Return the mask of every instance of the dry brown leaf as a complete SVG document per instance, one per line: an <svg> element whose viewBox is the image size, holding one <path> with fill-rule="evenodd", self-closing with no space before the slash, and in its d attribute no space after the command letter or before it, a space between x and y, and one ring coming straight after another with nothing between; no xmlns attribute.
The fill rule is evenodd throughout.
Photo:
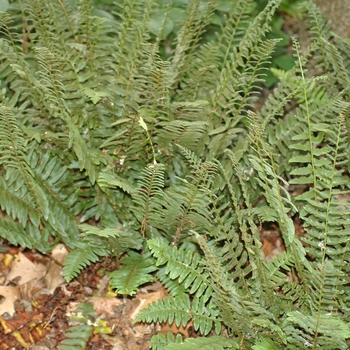
<svg viewBox="0 0 350 350"><path fill-rule="evenodd" d="M88 300L93 303L94 310L97 316L103 313L106 314L112 315L116 313L114 308L119 305L123 304L123 301L119 299L115 298L99 297L92 297Z"/></svg>
<svg viewBox="0 0 350 350"><path fill-rule="evenodd" d="M14 302L18 299L20 298L20 293L18 288L16 287L4 286L0 286L0 295L4 298L5 298L0 304L0 315L4 315L2 314L7 313L11 316L15 313Z"/></svg>
<svg viewBox="0 0 350 350"><path fill-rule="evenodd" d="M38 280L44 277L46 273L47 269L44 265L40 264L35 264L28 259L23 253L19 253L17 258L12 267L10 272L7 277L7 281L11 281L20 276L20 279L17 285L22 285L34 279Z"/></svg>
<svg viewBox="0 0 350 350"><path fill-rule="evenodd" d="M272 261L274 257L279 255L280 254L284 251L284 249L282 241L280 237L277 237L272 243L269 239L264 239L262 249L265 255L265 260L268 261Z"/></svg>
<svg viewBox="0 0 350 350"><path fill-rule="evenodd" d="M111 337L112 336L107 336L102 334L102 337L105 339L106 343L113 346L112 350L123 350L127 349L126 339L124 338L120 335L119 334L115 336Z"/></svg>
<svg viewBox="0 0 350 350"><path fill-rule="evenodd" d="M63 244L57 244L53 249L51 255L52 257L57 263L62 265L64 262L68 254L68 252L66 248Z"/></svg>
<svg viewBox="0 0 350 350"><path fill-rule="evenodd" d="M45 277L45 281L47 288L50 292L51 293L53 293L56 288L61 285L65 283L65 281L62 275L62 266L59 265L53 261L51 261L49 267L48 271Z"/></svg>
<svg viewBox="0 0 350 350"><path fill-rule="evenodd" d="M68 254L66 247L62 244L56 245L51 254L52 258L45 279L46 285L51 294L59 286L65 283L65 281L62 275L62 265L65 259Z"/></svg>
<svg viewBox="0 0 350 350"><path fill-rule="evenodd" d="M34 298L34 295L41 294L44 292L44 294L49 294L48 292L46 293L43 291L46 289L44 289L42 281L39 281L35 279L33 280L27 282L27 283L19 285L18 286L22 300L26 300L28 302Z"/></svg>

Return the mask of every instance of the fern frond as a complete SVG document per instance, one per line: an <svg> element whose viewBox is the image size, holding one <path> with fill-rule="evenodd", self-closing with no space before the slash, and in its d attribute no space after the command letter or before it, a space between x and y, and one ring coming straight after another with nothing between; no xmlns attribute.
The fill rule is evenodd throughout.
<svg viewBox="0 0 350 350"><path fill-rule="evenodd" d="M233 152L227 151L234 172L231 176L237 177L239 184L234 187L228 173L219 162L219 165L227 186L229 197L228 201L231 203L233 210L223 208L225 213L218 223L218 229L214 236L218 242L225 242L220 250L220 259L219 264L223 264L235 281L237 288L245 294L247 300L252 300L258 296L265 297L271 300L273 296L271 293L270 278L266 273L263 262L264 260L264 254L262 253L259 230L255 222L254 211L252 208L250 192L248 193L247 179L238 164ZM252 286L249 280L251 277L254 281L256 288L252 293ZM242 200L238 199L238 189L241 193ZM220 210L216 216L221 217ZM243 205L247 209L242 209Z"/></svg>
<svg viewBox="0 0 350 350"><path fill-rule="evenodd" d="M96 168L93 162L93 158L89 151L85 141L81 135L79 130L75 124L73 123L72 116L65 100L65 95L64 86L61 80L61 76L59 68L59 60L47 48L36 48L35 51L39 66L40 68L41 84L40 86L46 98L46 106L50 114L57 118L62 119L69 131L69 147L73 146L74 151L79 161L80 170L86 170L92 184L94 184L97 176L96 172Z"/></svg>
<svg viewBox="0 0 350 350"><path fill-rule="evenodd" d="M162 300L158 300L157 302L153 302L149 305L147 309L142 309L135 318L134 322L167 322L170 324L174 322L178 328L181 325L185 327L190 320L191 316L188 312L190 309L190 300L187 294L182 295L178 295L176 298L172 297L166 297Z"/></svg>
<svg viewBox="0 0 350 350"><path fill-rule="evenodd" d="M216 6L215 2L211 0L204 3L200 0L195 0L188 3L186 13L187 17L179 31L176 41L176 47L174 51L174 54L171 60L172 66L172 70L176 75L174 82L174 87L176 87L181 80L184 74L186 73L189 62L190 62L199 43L202 35Z"/></svg>
<svg viewBox="0 0 350 350"><path fill-rule="evenodd" d="M26 201L33 201L35 204L36 212L31 211L32 214L36 214L31 219L33 223L38 223L41 216L45 219L48 219L49 213L48 201L43 191L35 179L35 175L30 167L24 144L25 142L23 134L14 116L12 110L2 105L0 108L0 126L1 130L0 139L0 164L6 167L7 171L6 170L5 180L8 186L10 186L15 190L21 190L18 194L18 196Z"/></svg>
<svg viewBox="0 0 350 350"><path fill-rule="evenodd" d="M191 228L195 227L199 230L204 230L211 227L211 216L209 208L209 187L216 173L215 164L208 162L202 162L194 153L180 146L179 147L188 160L191 170L185 169L189 173L188 180L179 178L178 183L168 188L164 193L163 198L162 207L158 212L153 223L154 227L158 228L176 244L182 239Z"/></svg>
<svg viewBox="0 0 350 350"><path fill-rule="evenodd" d="M197 240L205 255L205 270L211 273L209 281L214 292L212 296L213 302L218 309L223 323L239 337L245 332L251 328L253 323L250 314L258 315L266 319L273 319L272 315L260 305L250 301L242 296L240 289L236 287L235 283L232 279L228 277L228 274L221 264L216 252L203 238L196 234Z"/></svg>
<svg viewBox="0 0 350 350"><path fill-rule="evenodd" d="M344 118L341 114L336 125L330 123L328 119L319 119L315 123L310 112L311 105L304 87L305 103L304 122L306 126L305 131L300 135L294 137L295 144L290 147L298 151L298 155L289 160L293 163L297 162L302 165L290 173L297 177L292 179L291 183L309 185L308 191L297 197L303 206L300 215L304 221L304 228L308 235L305 239L308 245L306 251L315 259L311 263L313 271L309 278L309 287L312 292L306 300L305 306L310 308L310 313L316 316L308 342L312 344L328 344L327 336L323 333L324 312L341 312L343 303L346 298L341 295L347 288L348 281L346 264L344 262L344 255L348 248L348 237L346 229L347 225L344 219L349 213L349 204L344 202L337 202L342 195L349 193L348 180L344 175L346 171L345 165L348 161L346 132Z"/></svg>
<svg viewBox="0 0 350 350"><path fill-rule="evenodd" d="M257 90L258 83L262 81L266 65L275 46L278 41L272 40L263 41L263 35L269 31L269 23L275 10L276 10L280 1L270 1L263 11L257 16L247 29L245 34L239 44L233 48L226 65L221 71L215 91L210 94L211 105L209 114L207 118L214 132L216 127L221 131L216 133L217 135L210 141L208 147L210 151L207 159L217 158L221 156L226 148L230 148L232 141L242 130L236 126L245 117L245 110L252 108ZM225 122L225 128L222 126Z"/></svg>
<svg viewBox="0 0 350 350"><path fill-rule="evenodd" d="M35 226L39 226L40 211L34 206L31 204L30 200L26 201L18 195L18 190L17 192L12 190L12 186L8 187L4 179L0 177L0 194L1 198L5 198L7 199L1 202L1 210L5 212L19 222L21 226L25 228L27 224L28 218ZM13 243L13 239L9 241Z"/></svg>
<svg viewBox="0 0 350 350"><path fill-rule="evenodd" d="M77 191L68 185L73 175L69 172L67 167L63 165L61 160L49 152L41 153L37 152L37 143L33 142L27 145L27 150L29 154L30 167L34 170L37 182L43 189L48 200L48 204L50 209L50 214L47 222L42 222L45 228L51 230L51 235L59 237L65 243L72 248L79 246L78 239L78 229L74 215L70 211L78 199Z"/></svg>
<svg viewBox="0 0 350 350"><path fill-rule="evenodd" d="M36 90L37 80L31 73L31 66L26 60L23 48L21 47L22 39L13 26L13 22L9 14L2 12L0 16L1 29L0 29L5 38L0 41L0 48L3 58L0 62L0 67L2 79L7 86L7 92L5 96L7 100L6 105L11 108L17 106L21 112L28 111L28 106L34 105L41 113L45 108L40 93ZM13 94L9 94L11 88L15 93Z"/></svg>
<svg viewBox="0 0 350 350"><path fill-rule="evenodd" d="M170 99L170 93L174 74L171 70L170 62L162 60L154 51L154 47L151 45L142 44L142 55L141 60L143 61L143 65L141 69L141 76L135 78L141 86L143 92L141 96L140 104L144 109L149 109L158 114L158 119L169 119Z"/></svg>
<svg viewBox="0 0 350 350"><path fill-rule="evenodd" d="M334 45L333 45L326 40L322 38L321 38L327 59L333 67L335 74L336 79L337 79L342 86L343 88L347 88L350 82L349 73L348 69L344 66L343 62L343 58L341 54Z"/></svg>
<svg viewBox="0 0 350 350"><path fill-rule="evenodd" d="M169 246L165 240L155 239L150 239L148 243L149 248L153 255L157 260L156 262L157 266L163 266L166 262L166 269L165 273L172 279L178 279L179 281L186 289L191 294L195 294L199 299L200 297L206 302L210 297L212 289L208 281L208 275L204 270L201 264L201 259L199 254L194 254L190 251L186 251L181 248L173 247Z"/></svg>
<svg viewBox="0 0 350 350"><path fill-rule="evenodd" d="M162 140L160 143L160 147L161 145L168 146L168 144L179 144L182 146L193 150L205 133L208 125L204 122L200 121L189 122L181 120L176 120L170 122L164 123L164 129L160 135L159 135Z"/></svg>
<svg viewBox="0 0 350 350"><path fill-rule="evenodd" d="M178 328L181 324L184 328L190 320L193 319L195 329L200 329L203 334L208 334L214 325L217 334L221 333L221 325L215 316L216 314L216 310L209 307L214 305L205 306L205 303L196 298L195 298L192 307L188 295L184 294L176 297L166 297L162 300L151 303L147 309L142 309L135 319L135 322L167 322L170 324L174 323Z"/></svg>
<svg viewBox="0 0 350 350"><path fill-rule="evenodd" d="M167 270L165 266L161 266L156 273L157 278L167 290L170 294L170 295L175 297L180 294L184 294L186 290L184 286L176 279L172 279L167 272Z"/></svg>
<svg viewBox="0 0 350 350"><path fill-rule="evenodd" d="M224 59L222 60L221 67L222 68L226 67L230 60L230 54L234 49L234 47L238 45L244 36L245 32L248 28L250 23L250 16L253 9L255 5L252 1L248 0L238 0L234 5L234 11L230 11L229 16L225 21L220 34L217 44L224 55Z"/></svg>
<svg viewBox="0 0 350 350"><path fill-rule="evenodd" d="M136 1L134 0L130 3L125 0L119 12L115 12L115 15L121 19L117 28L118 39L115 45L115 51L112 55L116 62L114 68L116 76L116 84L118 87L118 95L122 100L120 116L125 117L128 110L134 111L138 109L137 101L142 93L142 85L135 79L135 75L138 75L143 64L141 56L143 55L142 45L150 38L147 29L154 1Z"/></svg>
<svg viewBox="0 0 350 350"><path fill-rule="evenodd" d="M91 324L95 317L95 313L92 304L84 303L79 303L76 310L72 312L70 316L70 321L74 324L69 327L68 332L65 336L65 338L58 346L58 350L70 350L85 349L90 337L97 328L91 325Z"/></svg>
<svg viewBox="0 0 350 350"><path fill-rule="evenodd" d="M317 56L315 57L318 61L319 65L324 67L325 71L328 71L329 67L329 62L326 57L326 53L325 42L323 39L329 40L331 35L330 25L321 13L316 4L311 1L307 1L305 4L306 11L308 15L310 23L310 28L309 30L315 43L318 50Z"/></svg>
<svg viewBox="0 0 350 350"><path fill-rule="evenodd" d="M223 68L215 94L212 111L208 119L221 118L220 113L221 108L226 107L231 98L227 96L234 96L239 93L243 94L243 98L236 97L240 100L240 105L234 112L234 103L232 103L230 109L236 118L240 115L241 110L246 104L246 100L249 95L254 84L255 79L259 79L257 74L259 70L262 60L266 59L276 43L277 42L270 41L261 52L266 51L266 54L259 55L258 53L260 50L259 45L262 44L262 37L270 29L269 22L280 1L270 1L263 11L255 18L246 31L244 36L237 47L235 47L233 52L230 56L230 61L227 67ZM243 80L251 83L242 91L239 87L242 83L243 88ZM243 75L239 74L242 67L244 71ZM241 84L239 82L242 78Z"/></svg>
<svg viewBox="0 0 350 350"><path fill-rule="evenodd" d="M343 64L349 72L349 70L350 64L348 55L347 55L350 45L349 41L336 35L335 35L334 42L335 40L334 44L339 51L340 51L341 55L343 58ZM333 34L334 36L334 33L332 33Z"/></svg>
<svg viewBox="0 0 350 350"><path fill-rule="evenodd" d="M203 349L222 350L235 349L239 349L239 344L237 341L218 336L211 336L213 337L201 338L187 338L183 343L170 344L165 347L164 350L174 350L178 349L185 350L196 350Z"/></svg>
<svg viewBox="0 0 350 350"><path fill-rule="evenodd" d="M106 255L106 250L102 247L87 245L83 248L75 249L68 254L65 260L63 268L63 276L67 282L71 281L72 279L76 277L81 270L88 265L99 260L99 258Z"/></svg>
<svg viewBox="0 0 350 350"><path fill-rule="evenodd" d="M168 331L167 336L166 336L162 334L159 334L152 337L150 344L150 349L155 350L164 350L166 345L168 344L175 343L177 344L182 343L182 335L177 333L176 338L175 338L173 333L169 332Z"/></svg>
<svg viewBox="0 0 350 350"><path fill-rule="evenodd" d="M284 180L282 178L278 178L273 172L273 171L266 163L261 166L258 161L253 155L250 159L253 166L259 175L261 174L261 179L257 181L261 184L266 191L266 198L271 207L278 213L278 219L281 229L287 236L286 242L291 243L294 239L294 235L295 231L294 226L292 221L287 214L290 209L286 209L286 204L290 206L294 211L297 211L291 200L289 193L286 191L284 191L285 196L280 196L280 189L277 183ZM270 181L269 176L273 176Z"/></svg>
<svg viewBox="0 0 350 350"><path fill-rule="evenodd" d="M296 118L294 114L289 114L282 119L278 119L273 125L267 125L266 133L268 134L267 139L268 142L271 147L271 152L273 156L275 165L276 173L280 175L291 170L291 163L284 161L287 159L291 159L294 154L292 147L293 142L292 140L295 135L300 135L303 131L303 124Z"/></svg>
<svg viewBox="0 0 350 350"><path fill-rule="evenodd" d="M125 179L110 172L106 171L102 171L99 175L98 182L97 180L98 184L101 188L114 188L116 187L121 189L129 194L132 194L135 190L131 183L129 182Z"/></svg>
<svg viewBox="0 0 350 350"><path fill-rule="evenodd" d="M1 219L0 222L0 236L10 242L14 245L19 245L25 247L32 248L34 243L29 234L23 228L19 223L9 219L5 220ZM46 249L41 249L38 246L38 250L45 252L48 248L47 246Z"/></svg>
<svg viewBox="0 0 350 350"><path fill-rule="evenodd" d="M141 234L144 236L148 234L152 223L152 219L156 217L161 207L163 198L164 176L164 167L158 163L153 165L150 165L146 168L142 172L138 187L134 194L133 198L135 203L134 212L141 225Z"/></svg>
<svg viewBox="0 0 350 350"><path fill-rule="evenodd" d="M122 266L120 270L113 271L109 274L111 287L115 289L119 294L134 295L138 290L141 285L154 280L154 277L150 273L156 270L155 262L150 256L145 254L143 255L131 251L128 253L128 257L122 259L121 262Z"/></svg>
<svg viewBox="0 0 350 350"><path fill-rule="evenodd" d="M82 234L83 240L87 242L92 246L96 241L97 247L99 244L99 242L106 242L105 246L109 251L109 252L118 257L129 249L134 249L138 250L142 248L142 239L138 233L131 229L125 224L116 228L102 228L85 224L83 224L78 227L84 232Z"/></svg>
<svg viewBox="0 0 350 350"><path fill-rule="evenodd" d="M77 326L69 327L68 332L65 336L66 340L65 338L58 346L58 350L72 350L85 349L88 343L90 337L93 333L93 331L94 327L90 325L81 325Z"/></svg>
<svg viewBox="0 0 350 350"><path fill-rule="evenodd" d="M192 301L191 308L191 315L193 319L193 323L194 329L204 335L208 335L212 330L214 326L215 334L222 334L222 325L218 318L218 310L216 307L214 302L210 301L206 303L203 298L194 297Z"/></svg>
<svg viewBox="0 0 350 350"><path fill-rule="evenodd" d="M64 19L61 11L63 7L49 3L45 3L35 0L30 0L29 2L22 4L24 5L22 9L27 16L26 21L27 19L28 26L27 30L31 33L30 37L32 41L41 46L47 47L49 50L53 50L63 44L61 33L63 28L59 26L59 22L56 18Z"/></svg>
<svg viewBox="0 0 350 350"><path fill-rule="evenodd" d="M265 263L266 269L268 270L269 276L275 285L278 286L285 284L287 281L287 275L286 277L287 272L291 270L291 266L292 268L295 264L293 255L290 252L286 251L276 256L270 261ZM284 272L281 271L283 270Z"/></svg>
<svg viewBox="0 0 350 350"><path fill-rule="evenodd" d="M305 315L297 311L294 311L287 314L287 317L283 325L290 346L303 347L305 346L312 347L318 346L324 348L330 348L347 349L348 345L348 340L350 337L350 330L349 325L343 322L340 317L334 314L322 314L320 321L321 322L315 321L319 319L315 314ZM319 326L319 336L315 339L312 331ZM334 333L329 331L330 329L334 329Z"/></svg>

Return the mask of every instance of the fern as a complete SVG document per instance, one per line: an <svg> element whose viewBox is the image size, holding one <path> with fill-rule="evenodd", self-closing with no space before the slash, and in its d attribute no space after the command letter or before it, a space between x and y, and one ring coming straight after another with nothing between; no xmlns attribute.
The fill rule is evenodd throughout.
<svg viewBox="0 0 350 350"><path fill-rule="evenodd" d="M99 257L106 255L106 251L105 251L102 246L99 250L96 246L90 246L88 245L84 248L76 249L69 253L65 261L65 264L63 268L63 275L66 280L70 281L77 276L80 271L85 267L93 262L98 261Z"/></svg>
<svg viewBox="0 0 350 350"><path fill-rule="evenodd" d="M191 318L193 320L195 330L198 330L206 336L210 331L214 325L217 334L221 333L221 325L219 321L217 321L215 309L209 312L211 304L206 307L205 302L201 301L197 298L195 298L190 313L188 312L190 308L190 302L187 294L175 296L177 298L167 297L164 299L157 302L153 302L148 308L147 310L141 310L135 319L135 322L143 321L150 322L164 322L175 323L178 328L181 325L185 327Z"/></svg>
<svg viewBox="0 0 350 350"><path fill-rule="evenodd" d="M172 279L176 279L180 277L179 281L188 291L191 295L195 293L198 298L202 297L204 301L208 300L212 291L210 286L207 281L208 275L204 273L203 269L201 269L200 258L199 254L194 254L190 251L185 251L182 249L172 248L167 245L166 242L159 240L150 240L148 244L151 251L157 259L156 263L158 266L167 263L165 273Z"/></svg>
<svg viewBox="0 0 350 350"><path fill-rule="evenodd" d="M178 84L180 82L183 75L186 71L187 66L191 59L200 40L201 36L204 31L215 8L216 3L213 1L209 1L204 4L199 0L195 0L188 3L187 10L187 17L182 26L177 37L175 51L172 60L173 71L177 72L174 84Z"/></svg>
<svg viewBox="0 0 350 350"><path fill-rule="evenodd" d="M217 336L213 336L208 338L190 338L183 341L180 335L177 335L176 340L172 334L173 333L168 333L167 338L161 334L157 336L153 337L150 345L152 349L156 349L160 350L165 349L210 349L238 349L239 347L238 343L232 340Z"/></svg>
<svg viewBox="0 0 350 350"><path fill-rule="evenodd" d="M88 242L93 245L95 241L97 245L102 241L107 241L104 245L102 242L102 246L109 247L110 251L116 256L119 256L124 253L130 248L137 249L141 249L142 245L142 241L138 233L131 231L126 225L123 227L118 227L115 229L110 228L102 229L98 227L85 224L78 226L82 232L83 240Z"/></svg>
<svg viewBox="0 0 350 350"><path fill-rule="evenodd" d="M200 337L193 339L156 336L152 342L153 349L191 348L244 349L299 349L306 346L325 349L349 348L349 239L348 235L349 195L349 42L333 35L315 5L306 0L303 8L310 27L310 45L305 50L293 39L296 66L288 71L273 69L280 82L269 95L262 107L254 105L279 39L268 39L271 21L280 4L280 0L270 0L261 12L255 14L254 1L236 0L227 16L223 16L216 1L193 0L185 4L181 24L166 38L175 3L169 0L163 21L155 23L157 1L123 0L112 6L115 20L96 17L90 0L80 0L77 6L63 2L29 0L10 4L9 13L1 13L0 68L1 91L0 120L0 206L5 215L0 221L0 236L17 245L47 252L60 240L71 249L62 272L69 282L85 267L108 254L121 263L121 269L109 273L110 283L121 294L134 295L141 285L160 279L171 295L141 311L136 321L165 322L186 325L191 322ZM273 222L281 236L283 252L268 262L262 251L261 230ZM61 348L84 347L93 329L83 324L80 328L72 328ZM293 224L293 217L300 217L303 230L300 237ZM215 36L211 35L212 24L219 19L221 23ZM331 337L327 329L337 329Z"/></svg>
<svg viewBox="0 0 350 350"><path fill-rule="evenodd" d="M182 338L181 334L176 335L176 339L173 334L174 333L168 332L166 337L162 334L154 335L156 336L152 337L150 344L150 349L152 349L163 350L167 344L171 343L175 343L178 344L182 342Z"/></svg>
<svg viewBox="0 0 350 350"><path fill-rule="evenodd" d="M27 194L33 201L37 209L36 218L32 217L34 222L37 224L42 214L45 220L49 215L47 199L41 188L37 185L25 151L23 134L11 110L2 105L0 111L1 140L0 146L1 148L1 153L0 164L4 166L5 162L7 166L7 174L5 175L5 179L9 185L17 187L22 187L22 183L26 186L26 190L22 191L22 196Z"/></svg>
<svg viewBox="0 0 350 350"><path fill-rule="evenodd" d="M137 203L137 207L135 207L135 213L138 219L141 224L141 233L144 237L146 235L150 225L149 221L152 220L152 216L159 210L161 206L161 202L163 198L163 192L162 190L164 185L163 174L163 166L155 164L156 165L150 165L144 170L143 175L140 180L140 183L137 191L134 196L134 202ZM138 217L140 211L142 216Z"/></svg>
<svg viewBox="0 0 350 350"><path fill-rule="evenodd" d="M89 339L93 332L93 326L89 325L84 325L82 326L77 326L71 327L70 326L69 331L66 335L66 339L62 341L58 347L59 350L80 350L85 349Z"/></svg>
<svg viewBox="0 0 350 350"><path fill-rule="evenodd" d="M70 314L70 321L71 325L69 328L64 340L60 342L57 348L60 350L70 350L85 349L88 344L90 336L99 332L98 327L98 321L94 322L96 317L92 304L82 304L78 304L77 310Z"/></svg>
<svg viewBox="0 0 350 350"><path fill-rule="evenodd" d="M134 187L127 180L120 177L110 172L105 171L100 173L98 181L99 186L103 189L106 188L119 188L128 193L131 194L135 191Z"/></svg>
<svg viewBox="0 0 350 350"><path fill-rule="evenodd" d="M239 349L239 344L234 341L222 337L214 336L207 338L197 338L191 339L193 338L186 339L183 343L175 344L170 344L165 347L165 350L170 350L181 349L185 350L200 349L226 350L227 349Z"/></svg>
<svg viewBox="0 0 350 350"><path fill-rule="evenodd" d="M156 270L154 260L149 257L151 256L137 254L131 251L128 257L122 259L121 264L123 265L121 269L113 272L109 274L110 282L111 287L117 290L118 294L124 294L131 295L135 294L140 286L141 285L154 280L154 277L150 273Z"/></svg>

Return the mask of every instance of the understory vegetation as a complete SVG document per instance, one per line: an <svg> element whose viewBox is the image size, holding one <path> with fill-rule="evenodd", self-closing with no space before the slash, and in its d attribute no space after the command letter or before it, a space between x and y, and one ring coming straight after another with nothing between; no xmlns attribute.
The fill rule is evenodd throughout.
<svg viewBox="0 0 350 350"><path fill-rule="evenodd" d="M114 5L113 19L99 15L89 0L75 2L27 0L12 3L6 12L1 12L0 63L0 203L3 216L0 220L0 236L13 244L47 253L60 241L71 249L62 269L67 282L73 280L84 267L106 256L113 257L121 268L109 273L110 285L120 294L133 296L143 284L159 280L167 289L170 295L141 311L136 322L168 322L186 326L190 321L200 337L187 339L171 334L152 337L151 349L347 349L350 345L350 259L349 96L350 42L334 35L311 0L298 1L298 8L309 28L309 37L301 44L293 37L293 64L286 58L286 67L270 66L281 39L271 34L271 24L282 1L271 0L257 12L254 0L216 1L212 0L168 1L133 0L117 1ZM260 238L261 227L272 223L278 226L283 242L283 251L271 261L265 259ZM266 81L266 74L273 74L276 84L261 104L261 92ZM298 236L293 221L298 216L305 232Z"/></svg>

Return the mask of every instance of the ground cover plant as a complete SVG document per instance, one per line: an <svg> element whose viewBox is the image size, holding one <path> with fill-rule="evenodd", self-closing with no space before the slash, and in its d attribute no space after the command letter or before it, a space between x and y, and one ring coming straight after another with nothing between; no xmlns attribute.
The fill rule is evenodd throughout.
<svg viewBox="0 0 350 350"><path fill-rule="evenodd" d="M11 4L7 12L1 12L0 182L1 210L6 214L0 221L0 236L16 245L47 253L60 241L71 249L62 269L65 279L71 282L84 267L106 256L114 257L119 268L109 274L110 285L122 295L134 295L142 285L159 279L171 294L140 312L135 321L187 324L191 322L200 337L185 339L170 334L154 336L151 349L301 349L347 349L350 343L349 312L349 130L349 44L332 33L312 2L304 1L301 5L310 27L310 43L302 49L297 40L293 39L295 66L288 71L272 69L279 82L260 108L255 106L270 60L280 39L269 37L270 24L281 1L271 0L252 21L251 14L256 2L239 0L219 25L220 29L212 40L201 42L219 5L216 1L193 0L188 2L169 57L165 61L160 54L174 2L168 1L162 24L155 31L149 20L157 9L157 2L130 0L116 3L115 22L95 15L90 1L82 0L73 6L63 2L30 0ZM275 259L267 262L262 250L259 233L262 226L270 223L278 225L285 249ZM91 325L69 332L84 341L91 335ZM292 219L298 216L302 220L305 233L298 237ZM66 341L60 349L78 348Z"/></svg>

